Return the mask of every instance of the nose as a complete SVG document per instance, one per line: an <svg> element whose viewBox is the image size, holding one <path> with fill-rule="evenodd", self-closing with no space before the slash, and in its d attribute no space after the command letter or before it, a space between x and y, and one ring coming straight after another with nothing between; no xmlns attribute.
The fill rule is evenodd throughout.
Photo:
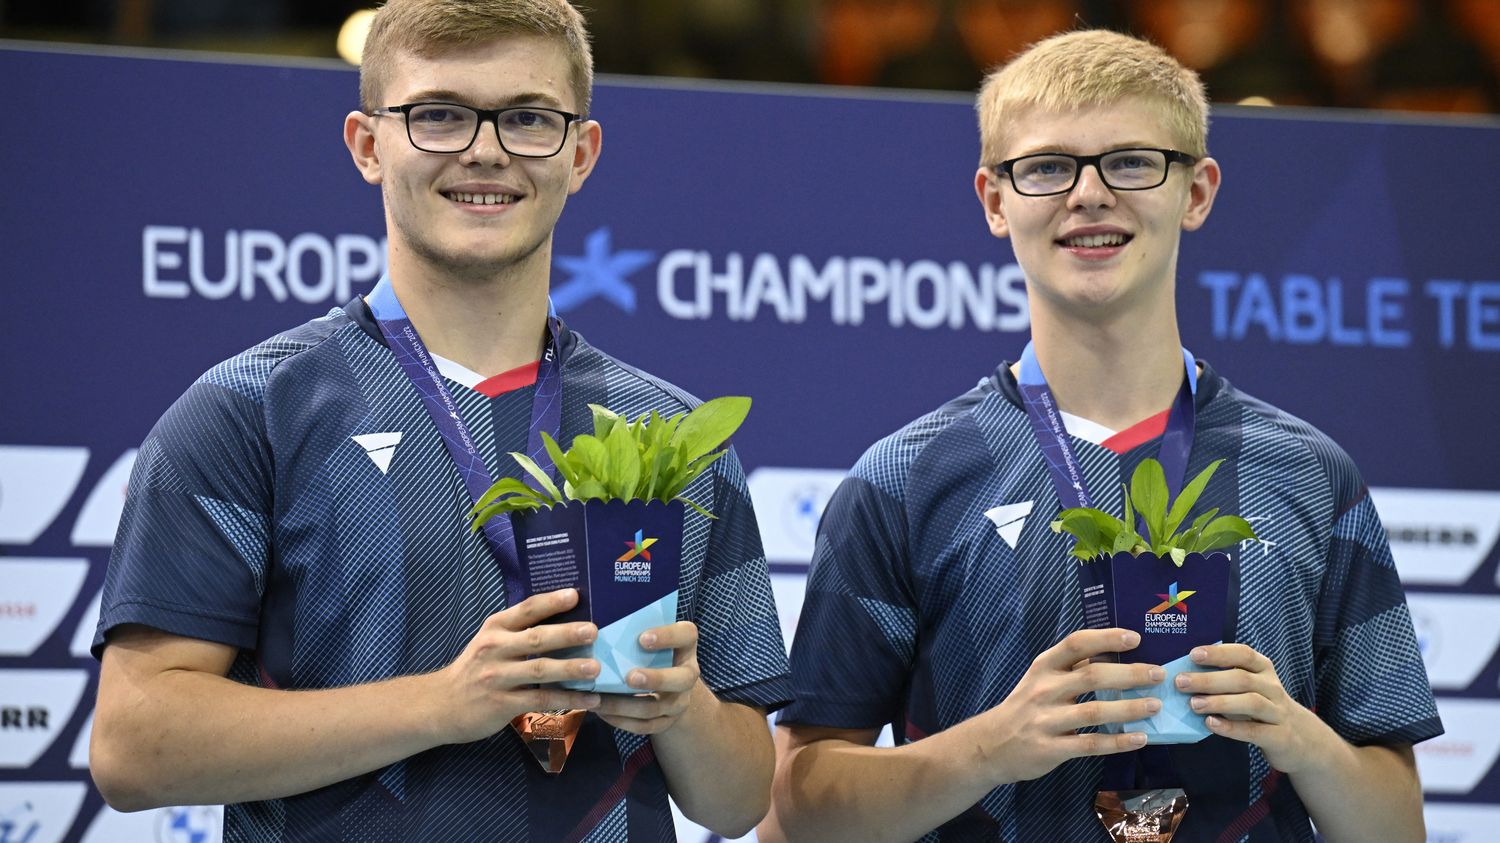
<svg viewBox="0 0 1500 843"><path fill-rule="evenodd" d="M461 155L462 163L467 165L504 167L510 163L511 157L500 142L498 126L498 116L482 122L473 143Z"/></svg>
<svg viewBox="0 0 1500 843"><path fill-rule="evenodd" d="M1115 194L1105 183L1097 164L1091 163L1084 165L1073 188L1068 195L1069 207L1087 208L1098 207L1112 207L1115 203Z"/></svg>

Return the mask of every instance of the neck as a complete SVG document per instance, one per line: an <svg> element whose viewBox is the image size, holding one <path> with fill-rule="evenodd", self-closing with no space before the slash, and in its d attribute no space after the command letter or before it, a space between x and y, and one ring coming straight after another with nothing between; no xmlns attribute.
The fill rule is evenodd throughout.
<svg viewBox="0 0 1500 843"><path fill-rule="evenodd" d="M1059 408L1114 430L1123 430L1170 407L1184 378L1181 344L1174 311L1164 311L1160 318L1143 320L1137 317L1106 322L1072 320L1033 311L1032 342L1040 365Z"/></svg>
<svg viewBox="0 0 1500 843"><path fill-rule="evenodd" d="M407 253L402 255L392 243L390 263L390 280L405 312L430 352L487 377L536 361L540 357L545 337L550 249L543 247L522 261L485 276L475 277L437 270Z"/></svg>

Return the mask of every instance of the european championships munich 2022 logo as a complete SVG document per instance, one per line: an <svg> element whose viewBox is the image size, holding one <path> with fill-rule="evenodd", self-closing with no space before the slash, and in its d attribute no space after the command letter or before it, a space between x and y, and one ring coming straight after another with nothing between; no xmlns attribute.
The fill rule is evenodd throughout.
<svg viewBox="0 0 1500 843"><path fill-rule="evenodd" d="M1175 581L1168 587L1167 593L1157 593L1163 602L1148 610L1144 617L1144 631L1152 633L1177 634L1186 634L1188 623L1187 615L1188 611L1186 600L1197 592L1193 590L1179 590L1179 583Z"/></svg>
<svg viewBox="0 0 1500 843"><path fill-rule="evenodd" d="M633 540L624 541L627 551L615 560L614 571L614 582L635 583L649 583L651 578L651 556L649 548L657 542L658 538L644 537L643 530L636 530Z"/></svg>

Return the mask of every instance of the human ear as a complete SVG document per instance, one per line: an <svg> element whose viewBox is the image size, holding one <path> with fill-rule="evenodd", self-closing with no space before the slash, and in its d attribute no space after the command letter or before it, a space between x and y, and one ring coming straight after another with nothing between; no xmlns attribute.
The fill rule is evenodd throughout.
<svg viewBox="0 0 1500 843"><path fill-rule="evenodd" d="M1182 222L1182 230L1193 231L1201 227L1208 217L1221 182L1221 172L1216 160L1205 156L1194 165L1192 182L1189 189L1188 203Z"/></svg>
<svg viewBox="0 0 1500 843"><path fill-rule="evenodd" d="M343 133L345 143L357 168L366 182L373 185L381 184L382 171L374 136L372 122L374 118L359 111L354 111L346 115Z"/></svg>
<svg viewBox="0 0 1500 843"><path fill-rule="evenodd" d="M578 124L577 141L574 148L570 174L569 194L577 193L597 163L602 149L602 129L598 121L588 120Z"/></svg>
<svg viewBox="0 0 1500 843"><path fill-rule="evenodd" d="M981 167L975 174L975 188L977 196L983 207L989 230L996 238L1006 238L1008 234L1008 222L1005 217L1002 199L1002 188L1005 178L991 167Z"/></svg>

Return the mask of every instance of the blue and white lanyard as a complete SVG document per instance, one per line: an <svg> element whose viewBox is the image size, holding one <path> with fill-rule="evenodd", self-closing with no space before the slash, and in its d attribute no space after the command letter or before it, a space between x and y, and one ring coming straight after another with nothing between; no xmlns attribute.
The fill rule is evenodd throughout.
<svg viewBox="0 0 1500 843"><path fill-rule="evenodd" d="M401 369L417 391L472 499L476 503L492 484L491 476L435 363L397 297L388 276L383 276L368 297L370 309ZM556 339L560 330L555 315L548 313L545 347L539 362L528 435L527 453L545 472L552 473L553 463L540 436L544 430L556 440L560 432L561 402L560 362ZM514 540L514 531L509 517L494 517L481 527L506 580L508 602L513 605L526 597Z"/></svg>

